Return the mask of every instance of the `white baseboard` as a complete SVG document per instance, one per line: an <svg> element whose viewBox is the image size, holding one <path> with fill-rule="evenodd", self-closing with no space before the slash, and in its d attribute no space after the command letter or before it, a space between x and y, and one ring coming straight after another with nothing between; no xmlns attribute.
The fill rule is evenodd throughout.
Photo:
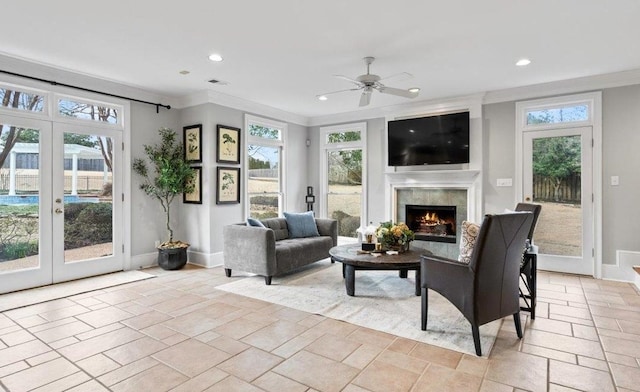
<svg viewBox="0 0 640 392"><path fill-rule="evenodd" d="M157 251L154 252L137 255L131 257L130 269L133 270L152 267L157 266L157 259L158 255Z"/></svg>
<svg viewBox="0 0 640 392"><path fill-rule="evenodd" d="M188 251L188 263L200 266L207 268L212 268L223 264L223 252L211 253L205 253L193 251Z"/></svg>
<svg viewBox="0 0 640 392"><path fill-rule="evenodd" d="M638 285L638 274L633 269L633 265L640 265L640 252L620 250L616 250L616 264L602 264L602 279L632 282Z"/></svg>

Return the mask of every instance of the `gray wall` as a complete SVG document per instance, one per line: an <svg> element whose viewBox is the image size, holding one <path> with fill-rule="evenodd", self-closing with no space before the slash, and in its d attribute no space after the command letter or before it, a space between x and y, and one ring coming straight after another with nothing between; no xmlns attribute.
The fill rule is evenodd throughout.
<svg viewBox="0 0 640 392"><path fill-rule="evenodd" d="M159 202L146 195L139 187L141 183L141 178L131 171L131 203L129 211L131 215L131 252L132 256L148 253L155 251L155 240L163 241L167 240L165 217ZM157 114L155 107L133 102L131 106L131 158L146 158L144 151L144 145L159 143L160 139L157 130L162 127L168 127L173 129L181 136L181 128L178 124L179 111L174 109L170 110L161 109ZM172 227L177 235L182 225L176 206L180 203L174 203L172 215ZM131 170L129 167L124 170Z"/></svg>
<svg viewBox="0 0 640 392"><path fill-rule="evenodd" d="M503 212L505 208L514 207L515 195L515 187L496 187L497 178L508 178L515 179L516 172L515 167L515 102L508 102L483 106L483 189L484 213L491 213Z"/></svg>
<svg viewBox="0 0 640 392"><path fill-rule="evenodd" d="M640 215L638 211L638 197L640 193L640 154L638 150L640 146L640 85L623 87L603 90L603 215L602 222L603 244L603 264L611 264L616 262L616 250L640 251L639 235L640 231ZM610 178L614 175L619 176L620 186L610 186Z"/></svg>

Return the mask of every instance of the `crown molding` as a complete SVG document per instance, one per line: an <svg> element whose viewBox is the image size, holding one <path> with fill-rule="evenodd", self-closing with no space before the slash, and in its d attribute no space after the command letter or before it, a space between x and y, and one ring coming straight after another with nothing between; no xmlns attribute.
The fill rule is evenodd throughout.
<svg viewBox="0 0 640 392"><path fill-rule="evenodd" d="M0 69L56 82L79 86L111 94L126 96L137 99L161 103L173 107L178 101L174 98L165 96L136 85L128 84L82 72L30 59L10 55L0 51ZM20 77L2 74L2 79L17 85L45 90L51 90L51 84Z"/></svg>
<svg viewBox="0 0 640 392"><path fill-rule="evenodd" d="M197 93L185 96L179 99L176 108L185 108L210 103L232 108L261 116L272 118L281 121L298 124L304 126L309 126L309 118L304 116L289 112L266 105L210 90L204 90Z"/></svg>
<svg viewBox="0 0 640 392"><path fill-rule="evenodd" d="M636 69L625 71L563 80L520 87L500 90L490 91L485 94L483 103L488 104L515 101L557 95L570 94L580 92L640 84L640 69Z"/></svg>

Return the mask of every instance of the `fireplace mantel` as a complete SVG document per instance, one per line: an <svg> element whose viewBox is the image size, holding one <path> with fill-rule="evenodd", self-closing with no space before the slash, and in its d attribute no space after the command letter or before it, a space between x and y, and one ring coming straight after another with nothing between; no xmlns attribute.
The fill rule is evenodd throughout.
<svg viewBox="0 0 640 392"><path fill-rule="evenodd" d="M468 184L473 184L481 172L478 170L435 170L433 171L398 171L385 173L390 184L396 184L400 183L409 185L413 183L445 183Z"/></svg>

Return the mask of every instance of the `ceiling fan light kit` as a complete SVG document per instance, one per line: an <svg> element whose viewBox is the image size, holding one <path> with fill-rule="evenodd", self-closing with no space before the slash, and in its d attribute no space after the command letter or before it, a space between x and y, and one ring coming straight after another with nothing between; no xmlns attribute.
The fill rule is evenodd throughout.
<svg viewBox="0 0 640 392"><path fill-rule="evenodd" d="M420 89L416 87L408 89L403 89L388 87L381 83L382 80L389 79L393 77L403 75L403 76L412 77L411 74L404 72L386 78L382 78L378 75L370 73L370 66L376 58L368 56L364 58L366 64L367 70L366 74L361 75L353 79L343 75L334 75L335 77L346 80L354 84L354 88L335 91L317 95L318 100L328 100L327 95L350 91L354 91L363 90L359 102L360 107L370 105L372 92L376 90L381 93L393 95L411 99L418 96Z"/></svg>

